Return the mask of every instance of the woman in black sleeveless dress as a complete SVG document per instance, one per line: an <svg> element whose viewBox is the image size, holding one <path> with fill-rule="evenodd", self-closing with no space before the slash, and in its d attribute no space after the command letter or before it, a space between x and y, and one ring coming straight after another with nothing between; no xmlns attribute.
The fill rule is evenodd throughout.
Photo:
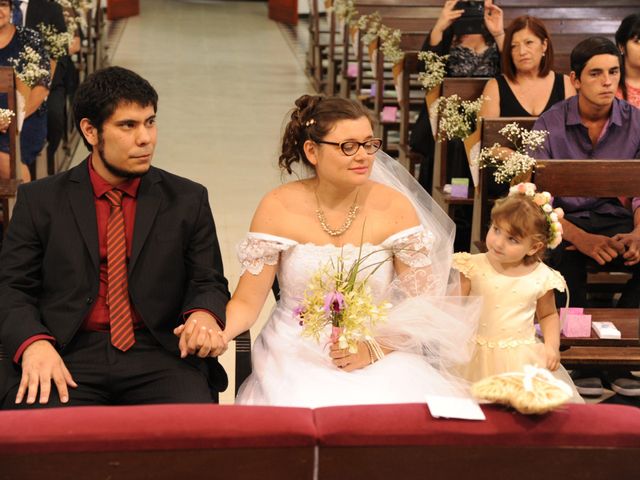
<svg viewBox="0 0 640 480"><path fill-rule="evenodd" d="M502 74L488 82L483 93L485 98L481 112L483 117L538 116L557 102L576 94L568 76L553 71L553 46L548 31L540 19L529 16L522 16L513 20L505 30L505 41L502 53Z"/></svg>

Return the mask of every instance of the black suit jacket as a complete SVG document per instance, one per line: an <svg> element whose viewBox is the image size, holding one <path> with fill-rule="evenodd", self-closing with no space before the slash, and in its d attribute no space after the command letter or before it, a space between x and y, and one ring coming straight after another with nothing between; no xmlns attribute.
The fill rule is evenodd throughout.
<svg viewBox="0 0 640 480"><path fill-rule="evenodd" d="M78 166L63 173L21 186L0 257L0 339L11 359L25 340L36 334L47 334L55 337L58 350L64 351L80 327L98 293L99 285L99 254L97 224L93 192L86 160ZM161 345L170 352L179 355L178 342L171 330L183 322L183 313L193 309L207 309L224 322L226 305L229 295L207 192L203 186L156 168L152 167L139 184L131 257L129 261L129 290L132 301L146 326ZM212 386L221 392L227 385L226 374L215 358L207 361ZM203 368L207 368L201 359L190 355L187 360Z"/></svg>
<svg viewBox="0 0 640 480"><path fill-rule="evenodd" d="M46 25L53 25L58 32L66 32L67 28L64 18L62 7L56 2L47 0L29 0L26 13L25 25L24 26L38 31L38 24L43 23Z"/></svg>

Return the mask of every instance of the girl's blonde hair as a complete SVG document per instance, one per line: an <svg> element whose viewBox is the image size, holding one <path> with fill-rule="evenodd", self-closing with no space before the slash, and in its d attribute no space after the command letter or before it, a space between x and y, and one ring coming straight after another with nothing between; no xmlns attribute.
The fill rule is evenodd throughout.
<svg viewBox="0 0 640 480"><path fill-rule="evenodd" d="M534 242L540 242L543 246L533 255L528 255L522 260L526 265L541 261L546 250L548 233L549 226L546 215L538 205L534 203L533 197L524 195L511 195L497 200L491 212L491 221L495 224L502 224L508 231L512 235L520 239L531 237Z"/></svg>

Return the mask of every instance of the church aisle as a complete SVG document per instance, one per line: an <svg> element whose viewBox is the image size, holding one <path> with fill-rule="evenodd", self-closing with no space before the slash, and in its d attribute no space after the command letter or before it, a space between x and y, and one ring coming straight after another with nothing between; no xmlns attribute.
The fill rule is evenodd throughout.
<svg viewBox="0 0 640 480"><path fill-rule="evenodd" d="M277 24L267 19L267 3L245 2L217 2L164 0L141 0L141 15L126 20L120 41L111 52L113 64L133 69L151 82L159 93L158 123L159 139L153 164L204 184L208 189L222 251L226 275L233 289L240 273L234 249L247 230L254 210L263 195L282 181L277 167L278 141L285 114L300 94L313 91ZM230 377L230 387L221 396L221 403L233 403L234 379L234 352L232 347L221 359ZM80 145L75 160L83 158L87 151ZM263 309L266 317L273 301ZM258 325L252 332L253 338L259 329Z"/></svg>

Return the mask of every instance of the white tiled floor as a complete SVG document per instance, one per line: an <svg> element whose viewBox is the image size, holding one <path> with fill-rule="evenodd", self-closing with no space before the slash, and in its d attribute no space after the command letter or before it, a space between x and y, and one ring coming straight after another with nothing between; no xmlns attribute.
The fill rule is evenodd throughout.
<svg viewBox="0 0 640 480"><path fill-rule="evenodd" d="M281 182L277 161L279 136L285 115L299 95L313 91L276 23L268 19L266 2L192 2L172 0L141 0L141 15L127 19L119 44L111 51L112 63L135 70L150 81L159 93L158 123L159 127L159 142L154 161L157 166L198 181L208 188L222 251L226 275L233 289L237 282L239 270L235 256L235 246L247 230L254 210L263 194ZM231 348L221 359L230 376L230 386L220 399L225 403L233 402L234 353ZM263 318L271 308L271 300L263 312ZM252 335L259 329L260 321Z"/></svg>

